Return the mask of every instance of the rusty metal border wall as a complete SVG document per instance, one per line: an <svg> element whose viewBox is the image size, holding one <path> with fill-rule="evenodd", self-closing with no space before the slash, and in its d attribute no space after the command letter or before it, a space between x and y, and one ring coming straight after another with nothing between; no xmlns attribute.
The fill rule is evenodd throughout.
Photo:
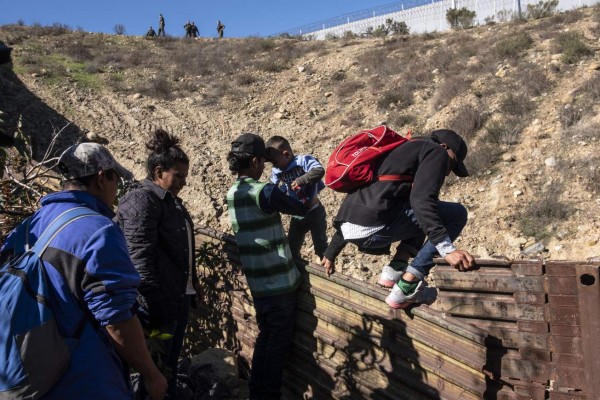
<svg viewBox="0 0 600 400"><path fill-rule="evenodd" d="M597 265L589 263L561 262L478 260L479 270L461 274L438 259L432 277L441 294L432 307L422 306L406 311L391 310L385 303L386 290L339 274L326 277L319 266L308 266L300 292L296 334L286 373L284 393L287 399L548 399L600 399L600 381L594 377L600 366L599 350L600 314L600 279ZM243 275L234 273L226 278L228 305L232 318L234 339L219 343L237 351L245 365L249 365L257 329L252 302ZM198 242L210 240L219 242L225 263L220 267L239 272L239 259L233 237L207 228L200 228ZM223 327L205 326L204 329L214 329L218 338Z"/></svg>

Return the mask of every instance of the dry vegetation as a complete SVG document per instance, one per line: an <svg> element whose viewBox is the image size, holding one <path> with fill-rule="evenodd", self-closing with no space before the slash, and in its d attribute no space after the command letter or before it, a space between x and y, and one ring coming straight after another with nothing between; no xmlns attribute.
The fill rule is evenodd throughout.
<svg viewBox="0 0 600 400"><path fill-rule="evenodd" d="M315 153L324 163L334 145L351 132L384 122L401 133L411 129L416 136L444 126L462 133L471 146L467 163L473 176L465 180L450 179L441 197L462 202L470 209L470 220L459 245L481 256L531 257L520 252L529 245L542 240L546 250L536 256L583 259L600 254L600 221L595 210L600 204L598 157L600 78L600 62L597 53L600 30L600 9L592 8L545 16L528 22L518 21L449 32L364 39L351 36L319 42L288 38L258 38L214 40L153 39L93 34L70 30L63 26L44 27L0 26L0 39L15 48L13 71L25 86L63 116L86 129L101 133L126 163L143 178L143 137L158 125L183 136L193 160L191 184L184 195L198 222L228 231L224 194L231 180L224 159L230 139L243 130L255 130L267 137L276 133L288 136L299 153ZM372 257L353 257L350 246L343 255L347 265L370 277ZM327 191L322 197L331 218L342 196ZM0 99L0 109L14 116L18 110Z"/></svg>

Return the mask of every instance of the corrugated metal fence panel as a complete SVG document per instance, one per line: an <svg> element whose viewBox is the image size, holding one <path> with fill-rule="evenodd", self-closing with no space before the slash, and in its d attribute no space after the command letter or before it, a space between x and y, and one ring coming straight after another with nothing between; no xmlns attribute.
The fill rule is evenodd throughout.
<svg viewBox="0 0 600 400"><path fill-rule="evenodd" d="M306 280L300 291L296 335L286 375L285 391L287 399L549 399L600 399L600 385L595 377L600 365L598 334L600 323L600 280L598 266L590 263L487 260L478 260L479 270L460 273L439 259L431 276L441 293L432 307L420 306L407 312L389 309L384 300L388 291L340 274L327 277L320 266L307 266ZM242 367L248 368L257 331L251 297L239 269L239 257L232 237L203 227L198 242L213 240L204 244L202 273L206 288L207 305L200 307L192 327L203 337L196 345L210 343L236 350L241 355Z"/></svg>
<svg viewBox="0 0 600 400"><path fill-rule="evenodd" d="M437 399L545 399L545 386L539 383L548 372L548 364L536 358L534 363L530 356L524 357L518 350L503 346L503 340L519 341L519 335L527 338L530 332L520 332L515 324L507 339L500 339L487 331L505 332L503 320L490 321L478 327L451 316L451 312L420 306L408 311L391 310L385 303L386 290L337 273L327 278L320 266L308 266L305 281L300 291L296 335L286 374L285 392L288 399ZM205 333L215 331L212 336L225 346L238 351L246 368L250 362L257 329L251 297L246 289L244 277L234 272L239 261L232 238L215 231L201 229L201 233L221 242L221 248L214 249L222 260L203 267L204 280L217 295L212 296L228 323L221 322L217 328L204 324ZM478 277L461 274L463 289L471 282L481 288L490 287L497 291L479 299L472 296L473 307L462 309L461 313L480 313L488 309L508 316L526 314L535 320L539 318L537 308L519 310L509 290L510 282L518 282L523 292L542 287L536 279L515 280L510 265L493 261L486 265L487 273ZM444 273L449 287L454 271L442 266L439 271ZM441 304L450 307L454 299L449 289ZM530 338L534 349L544 345ZM206 313L213 307L203 307L199 314Z"/></svg>

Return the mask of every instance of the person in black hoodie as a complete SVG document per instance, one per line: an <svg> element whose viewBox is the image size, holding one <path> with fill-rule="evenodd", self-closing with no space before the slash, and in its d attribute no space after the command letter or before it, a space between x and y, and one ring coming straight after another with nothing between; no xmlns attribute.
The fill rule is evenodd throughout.
<svg viewBox="0 0 600 400"><path fill-rule="evenodd" d="M456 249L452 242L459 236L467 221L467 210L461 204L439 201L439 194L446 177L452 172L461 178L469 175L463 161L467 154L467 146L462 137L452 130L435 130L429 137L415 138L391 151L377 167L376 175L410 175L414 177L413 182L399 181L376 181L349 194L342 203L334 222L336 232L321 261L329 275L334 271L334 260L348 242L358 245L360 251L372 254L387 254L393 242L401 241L391 262L383 268L379 284L393 289L385 301L393 308L404 308L415 303L432 304L437 297L437 290L426 286L425 278L434 264L432 259L439 253L451 265L462 271L470 269L475 265L473 257L466 251ZM414 256L409 266L408 260Z"/></svg>
<svg viewBox="0 0 600 400"><path fill-rule="evenodd" d="M171 339L164 341L164 353L160 362L164 367L164 372L168 379L169 386L168 393L172 398L176 398L176 375L178 358L182 349L185 331L188 322L190 306L196 294L200 290L195 267L193 221L178 195L181 189L185 186L189 168L189 159L179 145L179 139L160 129L155 132L146 145L151 152L147 161L147 169L148 177L135 188L121 198L118 209L117 220L125 235L131 258L141 277L138 300L139 306L138 315L144 328L173 335Z"/></svg>

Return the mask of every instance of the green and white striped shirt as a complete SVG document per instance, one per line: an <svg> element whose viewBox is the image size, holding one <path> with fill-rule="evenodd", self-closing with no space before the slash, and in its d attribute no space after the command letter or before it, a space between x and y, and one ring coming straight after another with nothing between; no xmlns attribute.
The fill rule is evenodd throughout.
<svg viewBox="0 0 600 400"><path fill-rule="evenodd" d="M247 177L243 177L238 179L228 192L227 197L229 213L239 252L242 263L242 267L252 294L256 298L293 292L301 284L302 276L293 262L287 239L279 213L266 213L260 208L259 196L266 183Z"/></svg>

